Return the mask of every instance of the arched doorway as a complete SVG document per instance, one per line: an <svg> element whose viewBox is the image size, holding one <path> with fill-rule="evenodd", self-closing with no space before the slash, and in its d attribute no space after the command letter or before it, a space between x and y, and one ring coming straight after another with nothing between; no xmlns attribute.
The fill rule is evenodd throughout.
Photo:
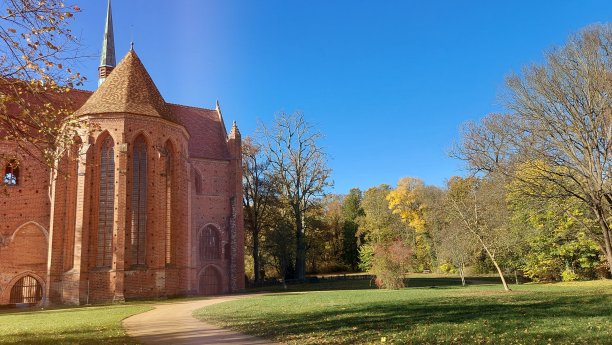
<svg viewBox="0 0 612 345"><path fill-rule="evenodd" d="M200 276L199 286L200 288L200 293L204 295L216 295L221 294L222 291L221 276L218 271L218 270L211 266L208 266Z"/></svg>
<svg viewBox="0 0 612 345"><path fill-rule="evenodd" d="M35 304L39 303L42 299L43 292L41 284L33 276L27 275L18 280L11 289L10 299L9 304Z"/></svg>

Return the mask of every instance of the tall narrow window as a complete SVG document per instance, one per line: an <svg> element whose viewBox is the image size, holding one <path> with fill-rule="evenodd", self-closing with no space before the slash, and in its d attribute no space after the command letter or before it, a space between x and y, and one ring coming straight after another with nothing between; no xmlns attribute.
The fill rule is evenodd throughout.
<svg viewBox="0 0 612 345"><path fill-rule="evenodd" d="M172 185L174 165L172 150L172 148L168 143L165 148L166 154L166 167L165 171L166 185L166 230L166 251L165 255L166 259L166 264L171 264L173 261L172 254L173 250L172 245L172 189L173 185Z"/></svg>
<svg viewBox="0 0 612 345"><path fill-rule="evenodd" d="M144 138L141 136L135 140L133 147L132 164L132 182L131 205L132 218L131 229L131 244L132 264L141 265L145 264L146 221L147 223L146 210L147 188L147 147Z"/></svg>
<svg viewBox="0 0 612 345"><path fill-rule="evenodd" d="M80 138L77 137L73 146L63 159L64 164L66 164L69 178L66 182L69 193L65 196L67 212L74 219L76 219L77 209L77 202L78 176L79 164ZM64 252L64 270L67 271L73 269L74 259L75 231L75 222L66 222L64 225L66 244Z"/></svg>
<svg viewBox="0 0 612 345"><path fill-rule="evenodd" d="M110 136L103 141L100 153L100 185L98 205L98 227L97 250L97 258L96 262L98 267L110 267L112 263L112 239L113 233L114 211L115 172L114 151L114 142Z"/></svg>
<svg viewBox="0 0 612 345"><path fill-rule="evenodd" d="M14 186L18 185L19 179L19 166L17 161L15 160L11 160L6 164L3 180L4 185Z"/></svg>
<svg viewBox="0 0 612 345"><path fill-rule="evenodd" d="M202 178L200 174L197 170L194 169L195 191L196 190L196 195L201 195L202 193Z"/></svg>
<svg viewBox="0 0 612 345"><path fill-rule="evenodd" d="M218 231L212 226L208 226L201 232L200 245L200 256L203 261L208 260L213 260L220 259L220 240Z"/></svg>

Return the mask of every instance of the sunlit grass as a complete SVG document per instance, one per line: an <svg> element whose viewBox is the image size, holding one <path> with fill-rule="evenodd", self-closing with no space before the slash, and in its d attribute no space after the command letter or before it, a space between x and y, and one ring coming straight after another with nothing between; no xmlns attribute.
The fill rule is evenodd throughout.
<svg viewBox="0 0 612 345"><path fill-rule="evenodd" d="M129 304L49 310L36 310L20 312L14 311L3 311L0 315L0 344L140 344L133 339L128 337L121 325L121 321L129 316L149 310L151 306L144 303Z"/></svg>
<svg viewBox="0 0 612 345"><path fill-rule="evenodd" d="M409 344L609 344L612 338L612 281L539 285L531 284L513 286L513 292L503 293L499 285L476 285L465 288L454 286L411 288L396 291L374 290L357 290L302 292L269 295L223 303L204 308L194 313L198 318L247 333L295 344L363 344L374 343Z"/></svg>

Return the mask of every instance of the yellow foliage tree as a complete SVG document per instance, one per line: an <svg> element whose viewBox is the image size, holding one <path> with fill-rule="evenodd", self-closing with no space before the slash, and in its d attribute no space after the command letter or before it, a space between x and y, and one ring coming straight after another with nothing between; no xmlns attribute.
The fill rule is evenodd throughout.
<svg viewBox="0 0 612 345"><path fill-rule="evenodd" d="M414 231L414 238L413 242L415 259L415 269L420 270L429 269L433 266L433 261L432 248L425 215L427 211L428 205L426 201L427 187L422 180L412 177L404 177L398 181L397 187L386 196L390 210L401 218L402 222L407 225L410 230Z"/></svg>
<svg viewBox="0 0 612 345"><path fill-rule="evenodd" d="M426 206L422 201L421 195L424 189L425 185L422 180L412 177L405 177L400 179L395 189L389 192L387 199L389 206L393 213L399 215L403 222L404 222L418 233L426 231L424 214Z"/></svg>

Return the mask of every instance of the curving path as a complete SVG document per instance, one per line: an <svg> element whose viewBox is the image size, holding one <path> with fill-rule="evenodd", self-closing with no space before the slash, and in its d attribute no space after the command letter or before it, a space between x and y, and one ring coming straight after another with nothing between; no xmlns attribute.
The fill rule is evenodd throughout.
<svg viewBox="0 0 612 345"><path fill-rule="evenodd" d="M192 316L194 310L210 305L252 296L253 295L233 295L209 298L211 299L158 304L153 310L127 318L123 321L123 325L128 335L147 345L161 344L186 345L206 344L233 345L242 344L275 345L279 344L259 338L235 332L199 321Z"/></svg>

